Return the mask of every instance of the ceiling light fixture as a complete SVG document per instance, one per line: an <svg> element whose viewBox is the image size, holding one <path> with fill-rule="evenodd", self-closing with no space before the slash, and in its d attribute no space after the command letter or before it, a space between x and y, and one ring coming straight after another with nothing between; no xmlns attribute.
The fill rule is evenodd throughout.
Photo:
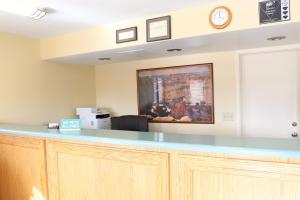
<svg viewBox="0 0 300 200"><path fill-rule="evenodd" d="M171 52L179 52L183 50L179 48L172 48L174 49L169 49L166 51Z"/></svg>
<svg viewBox="0 0 300 200"><path fill-rule="evenodd" d="M25 3L15 0L8 0L10 1L1 2L0 10L6 12L13 14L29 17L36 20L43 18L47 13L46 12L44 9L37 8L33 6L25 4Z"/></svg>
<svg viewBox="0 0 300 200"><path fill-rule="evenodd" d="M111 60L111 58L105 57L101 58L98 58L98 60L103 61L107 61Z"/></svg>
<svg viewBox="0 0 300 200"><path fill-rule="evenodd" d="M268 41L278 41L286 39L286 36L277 36L273 37L267 38Z"/></svg>

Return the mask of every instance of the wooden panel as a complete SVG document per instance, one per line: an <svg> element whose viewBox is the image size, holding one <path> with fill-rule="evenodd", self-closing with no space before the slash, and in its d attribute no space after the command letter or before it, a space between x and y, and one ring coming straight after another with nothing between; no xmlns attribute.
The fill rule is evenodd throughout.
<svg viewBox="0 0 300 200"><path fill-rule="evenodd" d="M0 199L3 200L43 200L47 198L46 164L45 157L44 144L43 140L26 137L27 138L2 135L0 135Z"/></svg>
<svg viewBox="0 0 300 200"><path fill-rule="evenodd" d="M48 163L49 189L49 198L52 200L133 200L169 200L168 171L168 153L161 153L142 151L138 151L126 149L117 149L106 147L102 147L54 142L47 143Z"/></svg>
<svg viewBox="0 0 300 200"><path fill-rule="evenodd" d="M240 160L221 158L215 158L187 155L179 155L177 158L177 167L175 183L176 197L177 200L300 200L300 165L266 162Z"/></svg>

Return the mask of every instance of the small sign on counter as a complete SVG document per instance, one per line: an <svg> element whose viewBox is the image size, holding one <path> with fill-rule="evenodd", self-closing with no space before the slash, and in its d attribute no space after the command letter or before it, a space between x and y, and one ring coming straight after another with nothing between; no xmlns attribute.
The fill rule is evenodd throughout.
<svg viewBox="0 0 300 200"><path fill-rule="evenodd" d="M58 130L63 131L80 131L81 127L81 123L80 119L62 119L60 123L60 129Z"/></svg>

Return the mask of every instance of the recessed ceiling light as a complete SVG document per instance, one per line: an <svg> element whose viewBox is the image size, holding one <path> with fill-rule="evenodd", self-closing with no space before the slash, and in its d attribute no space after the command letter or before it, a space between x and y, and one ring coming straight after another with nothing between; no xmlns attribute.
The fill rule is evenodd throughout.
<svg viewBox="0 0 300 200"><path fill-rule="evenodd" d="M278 41L286 39L286 36L277 36L273 37L267 38L268 41Z"/></svg>
<svg viewBox="0 0 300 200"><path fill-rule="evenodd" d="M9 1L1 2L0 10L10 13L23 16L29 17L36 20L39 19L43 18L47 13L45 9L38 8L15 0L11 0Z"/></svg>
<svg viewBox="0 0 300 200"><path fill-rule="evenodd" d="M111 58L105 57L101 58L98 58L98 60L103 61L107 61L111 60Z"/></svg>
<svg viewBox="0 0 300 200"><path fill-rule="evenodd" d="M171 52L179 52L183 50L179 48L172 48L174 49L169 49L166 51Z"/></svg>
<svg viewBox="0 0 300 200"><path fill-rule="evenodd" d="M35 13L33 13L30 17L33 19L37 20L42 18L46 15L46 11L43 9L36 9Z"/></svg>

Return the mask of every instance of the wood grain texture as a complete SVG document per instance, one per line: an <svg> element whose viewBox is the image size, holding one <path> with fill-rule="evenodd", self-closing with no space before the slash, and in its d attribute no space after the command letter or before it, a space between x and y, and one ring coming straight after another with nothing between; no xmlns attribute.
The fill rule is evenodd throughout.
<svg viewBox="0 0 300 200"><path fill-rule="evenodd" d="M180 151L175 151L152 148L144 148L122 145L116 145L78 141L69 141L58 139L23 137L8 135L0 135L0 200L42 200L47 199L47 183L48 181L49 200L173 200L300 200L300 164L299 159L290 159L279 157L270 157L243 155L230 155L223 153L215 153Z"/></svg>
<svg viewBox="0 0 300 200"><path fill-rule="evenodd" d="M41 139L32 138L28 137L19 137L4 135L0 135L0 200L43 200L47 199L47 187L46 166L44 141Z"/></svg>
<svg viewBox="0 0 300 200"><path fill-rule="evenodd" d="M67 143L53 142L47 142L48 167L49 185L49 199L52 200L106 200L169 200L168 161L168 154L154 152L103 147L88 145L83 145Z"/></svg>
<svg viewBox="0 0 300 200"><path fill-rule="evenodd" d="M177 157L176 185L176 200L296 200L300 199L300 165L279 163L241 160L226 158L217 158L205 157L183 154L179 154Z"/></svg>

